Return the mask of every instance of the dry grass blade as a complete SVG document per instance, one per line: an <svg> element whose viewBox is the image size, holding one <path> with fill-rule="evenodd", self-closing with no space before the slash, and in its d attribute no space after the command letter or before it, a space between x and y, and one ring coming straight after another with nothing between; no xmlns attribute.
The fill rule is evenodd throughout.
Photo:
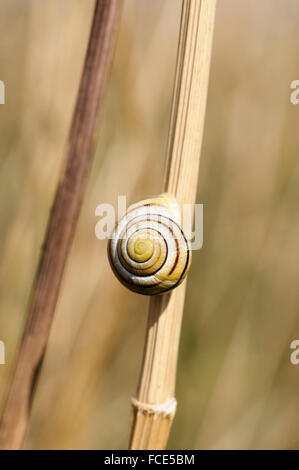
<svg viewBox="0 0 299 470"><path fill-rule="evenodd" d="M203 133L209 73L216 0L183 0L183 4L174 95L169 137L167 164L164 190L175 196L181 205L185 203L194 204L196 195L200 151ZM130 441L130 449L165 449L171 425L175 412L176 402L174 397L177 359L186 283L182 285L171 293L152 298L150 302L146 341L143 362L136 399L133 399L133 412Z"/></svg>
<svg viewBox="0 0 299 470"><path fill-rule="evenodd" d="M16 449L22 445L27 426L35 382L44 356L65 265L78 218L96 135L99 110L101 105L106 78L110 63L121 4L121 0L97 0L88 48L70 134L66 163L61 176L51 214L42 254L31 298L28 317L19 351L12 381L7 400L5 404L0 427L0 449Z"/></svg>

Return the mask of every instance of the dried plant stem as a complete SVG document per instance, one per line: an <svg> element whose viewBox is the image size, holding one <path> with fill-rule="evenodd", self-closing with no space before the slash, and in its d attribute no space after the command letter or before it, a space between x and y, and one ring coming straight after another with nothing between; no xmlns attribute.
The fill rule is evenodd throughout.
<svg viewBox="0 0 299 470"><path fill-rule="evenodd" d="M181 205L187 203L195 204L200 153L203 132L211 53L216 0L183 0L183 4L175 84L169 138L164 190L175 196ZM165 449L175 412L176 402L174 397L178 350L184 302L186 283L182 285L169 294L153 297L150 301L146 340L143 361L136 398L132 400L133 412L129 445L131 449Z"/></svg>
<svg viewBox="0 0 299 470"><path fill-rule="evenodd" d="M0 449L19 449L22 445L28 422L34 387L43 358L48 340L63 273L78 218L96 137L98 117L108 70L110 66L112 53L122 0L96 0L92 28L70 134L66 162L60 179L52 210L38 270L32 293L28 316L23 335L9 392L4 408L0 426Z"/></svg>

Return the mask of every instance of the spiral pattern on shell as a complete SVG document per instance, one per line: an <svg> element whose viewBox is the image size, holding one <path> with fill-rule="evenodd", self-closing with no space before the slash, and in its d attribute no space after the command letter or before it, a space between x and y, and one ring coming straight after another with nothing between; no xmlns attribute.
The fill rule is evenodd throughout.
<svg viewBox="0 0 299 470"><path fill-rule="evenodd" d="M108 245L108 254L110 263L114 273L121 282L132 291L145 295L159 294L172 289L181 283L188 271L191 261L191 252L189 243L180 227L181 214L179 205L175 199L169 195L163 194L155 198L145 200L130 206L126 214L116 226Z"/></svg>

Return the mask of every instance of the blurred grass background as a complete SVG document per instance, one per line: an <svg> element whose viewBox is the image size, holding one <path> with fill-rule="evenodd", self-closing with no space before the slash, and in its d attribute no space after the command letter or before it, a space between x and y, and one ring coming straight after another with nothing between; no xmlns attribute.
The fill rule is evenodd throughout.
<svg viewBox="0 0 299 470"><path fill-rule="evenodd" d="M219 0L217 13L206 124L200 172L198 202L204 203L204 246L194 257L189 280L181 343L177 383L178 409L168 448L288 448L299 448L299 367L289 364L290 342L299 338L298 190L299 186L298 131L299 108L290 103L290 82L298 77L298 49L299 3L295 0L259 1ZM112 275L106 257L106 243L95 238L95 207L102 202L116 203L118 194L127 195L129 203L159 193L161 188L175 65L181 2L177 0L125 0L122 20L112 73L107 90L98 143L78 228L67 267L46 357L36 394L25 448L48 449L126 448L130 416L130 398L136 388L142 354L148 299L126 291ZM26 316L26 308L62 160L88 37L94 0L2 0L0 7L0 79L6 83L6 104L0 107L1 144L0 149L0 247L1 251L0 318L0 340L5 341L7 366L0 366L0 405L4 399Z"/></svg>

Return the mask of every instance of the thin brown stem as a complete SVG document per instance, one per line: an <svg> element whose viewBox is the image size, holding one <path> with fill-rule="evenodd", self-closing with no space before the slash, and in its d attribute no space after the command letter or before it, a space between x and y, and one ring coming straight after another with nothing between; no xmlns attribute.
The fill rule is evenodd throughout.
<svg viewBox="0 0 299 470"><path fill-rule="evenodd" d="M42 253L30 301L29 312L20 347L10 388L3 412L0 427L0 449L16 449L22 446L28 423L34 388L45 352L64 270L78 218L96 138L98 117L102 101L104 88L111 61L122 0L96 0L93 20L89 42L70 133L65 164L60 179L51 213Z"/></svg>

